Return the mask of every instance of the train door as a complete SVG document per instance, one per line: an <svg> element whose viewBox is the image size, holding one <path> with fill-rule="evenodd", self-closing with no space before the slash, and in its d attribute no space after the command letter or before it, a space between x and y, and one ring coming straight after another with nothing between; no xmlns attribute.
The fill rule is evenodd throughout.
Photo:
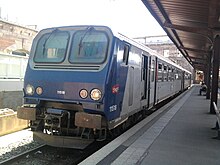
<svg viewBox="0 0 220 165"><path fill-rule="evenodd" d="M141 100L147 100L148 86L147 76L148 72L147 73L148 69L148 56L144 55L142 55L142 60L141 75Z"/></svg>
<svg viewBox="0 0 220 165"><path fill-rule="evenodd" d="M134 89L134 68L135 67L131 66L129 68L129 98L128 105L131 106L133 105Z"/></svg>
<svg viewBox="0 0 220 165"><path fill-rule="evenodd" d="M132 78L133 74L134 73L130 72L131 68L129 67L128 62L130 48L130 44L126 42L119 40L118 41L118 45L116 45L117 55L117 68L115 68L117 71L117 80L116 82L112 88L112 92L113 91L113 87L116 89L116 91L114 91L116 102L119 108L119 112L121 116L128 114L129 110L129 106L133 104L133 82L131 78L130 80L130 75Z"/></svg>
<svg viewBox="0 0 220 165"><path fill-rule="evenodd" d="M142 67L142 63L140 63L142 60L142 50L135 47L131 46L128 61L128 69L127 88L129 93L128 94L128 111L133 113L134 111L141 108L141 105L142 101L140 101L142 97L141 96L141 90L142 92L141 86L142 80L140 72L141 72ZM143 94L143 98L146 97L146 94ZM147 59L145 59L145 63L147 64ZM134 57L135 55L135 59L134 61Z"/></svg>
<svg viewBox="0 0 220 165"><path fill-rule="evenodd" d="M121 57L123 57L123 61L122 60L121 67L122 65L125 71L126 69L126 73L120 75L127 79L126 80L123 84L124 84L123 97L122 105L122 109L120 114L121 116L126 115L130 112L131 112L137 109L140 109L141 105L140 104L140 85L141 79L140 70L141 66L134 62L136 62L136 61L132 61L132 56L129 56L135 53L133 52L137 52L139 53L135 55L139 55L136 57L140 59L136 60L139 61L141 61L141 50L140 50L135 47L130 46L130 45L125 42L122 43L124 48L123 55L121 53ZM122 87L119 89L123 89Z"/></svg>
<svg viewBox="0 0 220 165"><path fill-rule="evenodd" d="M127 114L129 110L129 105L130 107L133 103L133 83L134 85L133 80L133 68L129 67L128 64L129 53L130 49L130 45L126 43L122 42L124 43L121 43L123 47L124 51L123 49L123 59L122 64L124 69L127 70L127 73L122 74L121 76L125 76L126 80L123 84L125 85L124 96L123 104L122 105L123 109L121 115L126 114Z"/></svg>
<svg viewBox="0 0 220 165"><path fill-rule="evenodd" d="M182 71L181 76L182 76L181 81L182 81L182 85L181 90L184 91L185 87L185 71Z"/></svg>
<svg viewBox="0 0 220 165"><path fill-rule="evenodd" d="M152 107L154 105L156 98L155 91L156 93L156 60L155 56L151 56L149 62L150 60L149 65L149 70L150 68L149 73L150 71L149 76L149 83L148 92L149 98L148 100L149 104L148 102L149 107Z"/></svg>

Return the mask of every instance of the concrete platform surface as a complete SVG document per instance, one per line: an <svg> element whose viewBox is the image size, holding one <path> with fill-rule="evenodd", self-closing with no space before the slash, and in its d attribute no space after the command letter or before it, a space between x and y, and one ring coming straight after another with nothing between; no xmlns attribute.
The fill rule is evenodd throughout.
<svg viewBox="0 0 220 165"><path fill-rule="evenodd" d="M217 135L217 132L210 129L215 126L216 119L215 115L209 114L210 100L206 100L205 96L198 96L199 86L195 86L178 98L174 100L175 104L171 103L144 120L98 151L79 164L82 165L92 164L105 165L109 164L118 165L131 165L135 164L142 165L206 165L220 165L220 140L216 140L211 138Z"/></svg>

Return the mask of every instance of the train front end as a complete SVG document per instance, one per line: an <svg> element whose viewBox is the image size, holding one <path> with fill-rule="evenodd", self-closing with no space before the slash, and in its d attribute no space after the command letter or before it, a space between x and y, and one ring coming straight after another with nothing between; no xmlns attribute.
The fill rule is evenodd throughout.
<svg viewBox="0 0 220 165"><path fill-rule="evenodd" d="M30 120L30 127L34 134L34 139L53 146L83 149L96 139L103 140L106 138L107 120L105 109L106 98L106 91L108 87L110 69L112 61L113 41L113 35L111 31L108 27L100 26L72 26L70 27L62 27L45 29L39 32L33 42L30 57L25 76L24 85L24 105L18 111L18 118Z"/></svg>

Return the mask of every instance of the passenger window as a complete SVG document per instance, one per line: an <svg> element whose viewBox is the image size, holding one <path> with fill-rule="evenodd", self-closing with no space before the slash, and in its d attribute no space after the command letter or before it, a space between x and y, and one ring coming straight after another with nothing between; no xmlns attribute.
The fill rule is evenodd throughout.
<svg viewBox="0 0 220 165"><path fill-rule="evenodd" d="M178 74L175 74L175 80L179 79L178 78Z"/></svg>
<svg viewBox="0 0 220 165"><path fill-rule="evenodd" d="M171 72L171 68L172 67L168 66L168 72Z"/></svg>
<svg viewBox="0 0 220 165"><path fill-rule="evenodd" d="M155 72L155 60L152 60L151 71L151 82L154 82Z"/></svg>
<svg viewBox="0 0 220 165"><path fill-rule="evenodd" d="M164 81L168 81L168 74L167 69L168 69L167 65L164 65Z"/></svg>
<svg viewBox="0 0 220 165"><path fill-rule="evenodd" d="M168 81L172 81L172 76L171 71L172 71L170 66L168 66Z"/></svg>
<svg viewBox="0 0 220 165"><path fill-rule="evenodd" d="M179 78L179 71L177 70L175 70L175 80L178 80Z"/></svg>
<svg viewBox="0 0 220 165"><path fill-rule="evenodd" d="M163 64L159 63L158 66L158 81L163 81L163 71L162 73L163 69Z"/></svg>
<svg viewBox="0 0 220 165"><path fill-rule="evenodd" d="M168 71L167 70L167 66L165 64L164 66L164 72Z"/></svg>
<svg viewBox="0 0 220 165"><path fill-rule="evenodd" d="M190 75L186 73L185 75L185 79L188 80L190 79Z"/></svg>
<svg viewBox="0 0 220 165"><path fill-rule="evenodd" d="M175 77L174 78L174 73L175 71L173 67L171 70L171 80L174 81Z"/></svg>
<svg viewBox="0 0 220 165"><path fill-rule="evenodd" d="M162 64L160 62L158 65L158 71L162 71Z"/></svg>

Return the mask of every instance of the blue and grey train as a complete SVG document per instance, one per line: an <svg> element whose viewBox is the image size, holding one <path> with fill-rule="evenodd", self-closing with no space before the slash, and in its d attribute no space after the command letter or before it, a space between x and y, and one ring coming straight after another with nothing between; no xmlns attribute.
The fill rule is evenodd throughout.
<svg viewBox="0 0 220 165"><path fill-rule="evenodd" d="M165 58L157 54L147 47L134 41L119 33L116 33L108 27L104 26L68 26L44 29L40 31L34 39L26 72L24 82L24 105L19 109L17 114L19 118L29 120L34 139L45 143L54 146L74 148L84 148L95 140L105 140L110 132L112 132L118 128L124 128L136 120L147 111L165 99L174 95L188 88L191 82L191 73Z"/></svg>

